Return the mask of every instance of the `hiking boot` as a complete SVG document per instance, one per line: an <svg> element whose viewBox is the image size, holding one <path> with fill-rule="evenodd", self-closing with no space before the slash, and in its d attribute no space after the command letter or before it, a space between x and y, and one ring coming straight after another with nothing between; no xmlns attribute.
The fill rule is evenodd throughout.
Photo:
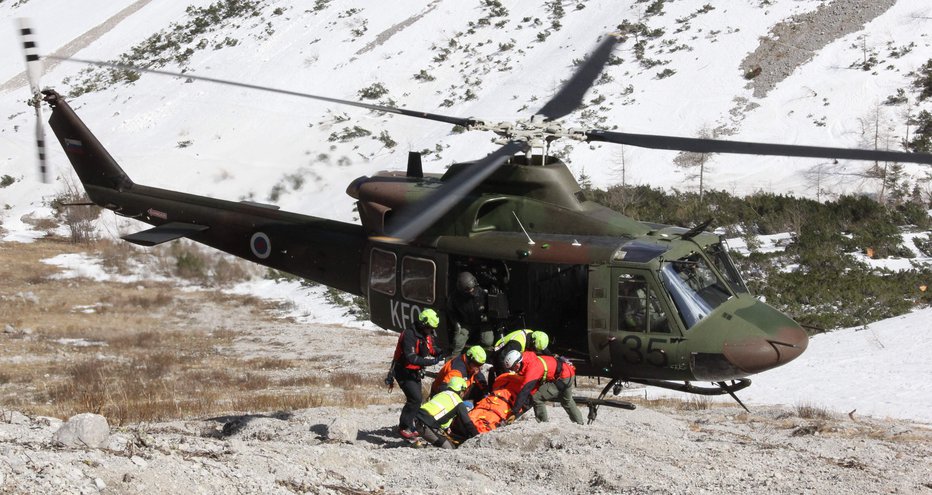
<svg viewBox="0 0 932 495"><path fill-rule="evenodd" d="M419 435L416 431L411 431L403 428L399 428L399 435L405 439L410 440L418 439Z"/></svg>

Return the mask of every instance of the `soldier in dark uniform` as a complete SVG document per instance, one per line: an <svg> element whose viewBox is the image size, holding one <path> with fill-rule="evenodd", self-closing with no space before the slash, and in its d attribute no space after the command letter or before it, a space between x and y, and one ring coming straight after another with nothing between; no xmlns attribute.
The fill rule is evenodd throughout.
<svg viewBox="0 0 932 495"><path fill-rule="evenodd" d="M488 292L480 286L475 276L467 270L458 274L456 290L451 298L450 313L451 318L450 331L450 340L451 348L449 352L453 356L461 354L468 341L477 342L487 349L491 349L494 343L493 325L489 322L488 307Z"/></svg>

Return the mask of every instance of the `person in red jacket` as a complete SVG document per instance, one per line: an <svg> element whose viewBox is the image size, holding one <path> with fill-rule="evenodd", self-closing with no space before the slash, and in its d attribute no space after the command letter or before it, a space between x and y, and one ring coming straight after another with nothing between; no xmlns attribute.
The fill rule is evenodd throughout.
<svg viewBox="0 0 932 495"><path fill-rule="evenodd" d="M560 402L572 421L578 424L584 424L582 415L575 403L572 396L574 388L573 381L575 374L575 369L570 362L561 357L547 356L539 356L532 352L519 353L511 350L504 358L504 364L523 378L522 387L515 401L513 408L516 416L520 416L531 404L534 409L536 418L540 422L546 422L548 418L545 402L551 400L559 398Z"/></svg>
<svg viewBox="0 0 932 495"><path fill-rule="evenodd" d="M405 395L406 401L402 409L399 420L399 434L406 439L412 440L418 436L414 422L416 414L422 403L422 395L421 380L423 376L423 368L436 364L439 360L440 350L435 343L435 337L436 329L439 324L439 317L433 309L427 309L421 312L412 329L406 329L400 334L393 358L391 374ZM391 381L387 379L389 386Z"/></svg>

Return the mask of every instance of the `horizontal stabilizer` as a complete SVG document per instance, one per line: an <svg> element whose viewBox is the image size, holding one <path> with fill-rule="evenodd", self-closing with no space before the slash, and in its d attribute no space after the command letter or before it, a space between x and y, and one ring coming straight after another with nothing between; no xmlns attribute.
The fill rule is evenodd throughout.
<svg viewBox="0 0 932 495"><path fill-rule="evenodd" d="M122 237L125 240L143 246L154 246L165 242L192 235L209 229L209 226L176 222L171 222L159 226Z"/></svg>

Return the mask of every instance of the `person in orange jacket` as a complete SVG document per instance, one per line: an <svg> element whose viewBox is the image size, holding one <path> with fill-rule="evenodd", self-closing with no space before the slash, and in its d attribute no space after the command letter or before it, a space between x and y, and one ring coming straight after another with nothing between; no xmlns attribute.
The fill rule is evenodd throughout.
<svg viewBox="0 0 932 495"><path fill-rule="evenodd" d="M433 396L449 388L448 384L453 377L460 377L467 381L466 391L463 395L465 400L478 400L485 396L488 386L485 376L481 370L482 365L486 363L486 351L480 346L472 346L464 353L448 360L438 373L431 387L430 395Z"/></svg>
<svg viewBox="0 0 932 495"><path fill-rule="evenodd" d="M392 378L397 382L405 395L406 401L402 409L399 420L399 433L404 439L412 440L418 437L414 422L416 414L422 403L422 393L421 382L424 367L431 366L439 362L440 349L436 345L434 340L437 326L439 325L439 317L433 309L426 309L421 312L412 329L406 329L400 334L393 358L390 374L385 381L390 387Z"/></svg>
<svg viewBox="0 0 932 495"><path fill-rule="evenodd" d="M514 373L509 372L498 376L493 384L491 393L476 403L475 407L468 413L479 435L493 430L514 415L512 407L515 399L520 391L523 383L523 377Z"/></svg>
<svg viewBox="0 0 932 495"><path fill-rule="evenodd" d="M534 409L536 418L540 422L547 422L548 416L545 401L559 398L560 402L572 421L578 424L584 424L582 415L573 399L573 379L575 375L575 369L570 362L561 357L547 356L539 356L532 352L520 353L516 351L511 351L504 357L504 365L522 377L523 382L513 407L516 416L520 416L531 404Z"/></svg>

